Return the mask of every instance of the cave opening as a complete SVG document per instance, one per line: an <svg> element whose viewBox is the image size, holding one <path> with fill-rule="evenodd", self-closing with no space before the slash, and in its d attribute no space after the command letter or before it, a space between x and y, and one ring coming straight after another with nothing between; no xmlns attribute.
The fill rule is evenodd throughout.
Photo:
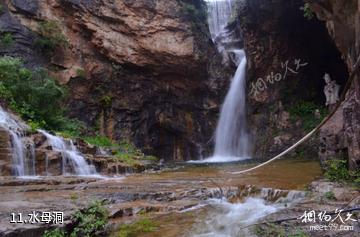
<svg viewBox="0 0 360 237"><path fill-rule="evenodd" d="M348 68L341 54L330 35L326 27L325 23L314 17L310 19L304 17L303 13L300 9L302 5L296 5L296 6L288 9L279 21L280 32L283 32L291 43L292 47L303 61L307 63L306 73L303 77L300 83L295 83L296 89L291 91L291 96L295 95L305 101L311 101L321 106L325 106L326 98L323 91L325 84L324 77L325 73L329 74L332 80L335 80L338 85L340 85L340 95L349 76ZM292 81L292 85L289 85L290 89L294 84ZM287 97L287 92L283 94Z"/></svg>

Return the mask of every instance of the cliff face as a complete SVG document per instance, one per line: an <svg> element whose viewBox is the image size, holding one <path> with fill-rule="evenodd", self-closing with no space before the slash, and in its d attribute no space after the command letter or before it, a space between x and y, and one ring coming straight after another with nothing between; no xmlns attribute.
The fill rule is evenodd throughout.
<svg viewBox="0 0 360 237"><path fill-rule="evenodd" d="M254 152L257 157L267 159L279 153L297 141L320 122L326 111L323 89L325 84L323 79L324 73L329 73L332 79L336 80L338 84L343 85L347 78L347 68L342 60L341 55L332 41L323 23L315 19L306 19L301 8L304 3L300 0L278 0L274 1L260 0L248 0L239 6L239 16L238 20L242 26L245 48L248 58L248 83L249 113L251 128L254 138ZM295 155L311 157L317 157L318 147L318 140L314 138L303 146L296 150Z"/></svg>
<svg viewBox="0 0 360 237"><path fill-rule="evenodd" d="M218 106L225 91L224 72L216 63L209 63L219 57L210 40L202 1L154 0L126 0L122 1L102 0L62 0L26 1L9 0L4 2L6 8L0 22L5 29L11 31L16 43L1 53L24 57L28 66L44 66L50 69L52 74L63 84L69 88L70 96L68 100L69 114L83 121L90 127L95 127L103 134L115 140L130 139L145 152L169 160L185 160L198 157L209 150L211 136L216 124ZM40 22L55 22L67 41L66 46L58 47L52 54L44 56L39 50L34 49L34 43L38 37Z"/></svg>
<svg viewBox="0 0 360 237"><path fill-rule="evenodd" d="M321 142L320 157L323 161L328 159L337 158L347 158L349 162L349 167L354 170L360 168L360 84L359 74L357 73L350 89L347 94L345 102L341 106L332 120L327 125L323 127L320 133ZM317 17L325 22L329 33L334 40L337 46L341 52L345 60L350 71L352 71L354 66L360 55L360 1L354 0L345 1L333 0L318 0L311 2L310 6L312 11L316 13Z"/></svg>
<svg viewBox="0 0 360 237"><path fill-rule="evenodd" d="M340 85L342 90L357 59L360 51L359 16L360 2L355 0L351 1L323 0L310 1L310 8L318 16L308 20L301 9L305 4L300 0L283 1L248 0L239 5L239 16L238 20L241 24L244 36L244 41L249 63L248 67L249 114L251 121L251 130L254 134L255 156L266 158L283 150L295 142L309 130L309 124L313 127L321 121L322 111L330 110L325 105L323 74L327 73ZM333 117L321 130L318 137L315 137L297 150L298 155L320 156L320 160L324 162L329 159L347 159L351 169L358 169L360 153L359 97L360 93L359 80L358 75L350 90L347 94L346 100Z"/></svg>

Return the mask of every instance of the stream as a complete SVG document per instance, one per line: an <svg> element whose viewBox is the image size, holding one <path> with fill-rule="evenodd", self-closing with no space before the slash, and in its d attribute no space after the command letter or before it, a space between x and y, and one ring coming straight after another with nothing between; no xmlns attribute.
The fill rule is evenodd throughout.
<svg viewBox="0 0 360 237"><path fill-rule="evenodd" d="M22 224L9 224L11 213L20 213L27 214L33 211L63 211L66 219L79 208L84 207L94 200L105 200L109 203L105 206L110 210L110 221L115 234L119 223L129 223L141 217L141 212L154 219L157 226L156 231L151 233L146 233L140 236L192 236L196 237L205 236L237 236L241 233L248 237L246 226L255 223L265 216L287 207L303 197L307 185L322 173L318 162L313 160L290 159L277 161L246 175L235 175L230 172L252 167L256 162L244 162L217 164L181 164L161 171L127 175L122 177L104 178L65 176L52 176L27 178L5 177L0 177L0 207L1 213L0 232L7 233L9 237L16 232L16 236L35 236L44 227L40 225Z"/></svg>

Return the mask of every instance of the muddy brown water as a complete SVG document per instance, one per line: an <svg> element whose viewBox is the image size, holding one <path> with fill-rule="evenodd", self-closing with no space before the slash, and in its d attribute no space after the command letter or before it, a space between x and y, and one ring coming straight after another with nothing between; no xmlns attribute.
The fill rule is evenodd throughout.
<svg viewBox="0 0 360 237"><path fill-rule="evenodd" d="M280 160L247 174L237 175L230 173L254 166L255 164L234 163L230 164L192 165L182 165L177 168L163 171L129 175L124 177L105 179L73 177L40 177L36 179L21 180L10 177L0 177L0 233L14 233L21 230L24 235L19 234L18 236L32 236L28 234L39 226L26 224L9 224L10 216L12 212L28 214L35 210L42 211L63 211L67 217L79 208L84 207L93 199L106 199L111 203L107 206L113 216L111 222L116 223L129 222L140 217L135 213L139 210L148 213L149 218L154 218L157 228L155 232L142 234L138 236L163 236L167 237L178 236L188 236L203 224L210 215L223 212L217 209L219 205L209 205L199 206L207 197L206 191L198 192L207 188L234 187L241 185L255 185L259 187L265 187L290 190L304 190L309 183L322 174L318 161L310 160Z"/></svg>
<svg viewBox="0 0 360 237"><path fill-rule="evenodd" d="M296 190L305 190L307 185L322 174L318 161L310 160L297 159L295 160L281 160L256 170L247 174L237 175L232 174L232 172L242 170L254 166L254 164L228 164L218 165L214 164L204 165L193 165L184 167L174 171L168 171L157 174L149 174L143 182L147 182L173 180L178 180L178 184L185 181L188 185L192 183L197 184L200 182L204 185L222 186L255 185L261 187L268 187L277 189ZM228 217L222 217L223 213L222 207L218 205L205 205L207 206L192 209L184 212L173 212L169 214L157 215L153 220L156 227L156 231L149 233L140 233L136 236L149 237L157 237L161 236L168 237L177 237L182 236L186 237L193 236L250 236L251 234L245 231L234 230L235 234L228 231L221 231L222 228L226 229L229 224L227 218L222 225L221 220L214 220L213 215L220 215L219 219ZM220 231L207 230L210 225L219 225ZM142 175L136 175L129 177L127 181L137 181ZM209 179L215 181L209 183ZM229 208L236 208L236 206L232 206ZM113 236L116 237L116 231Z"/></svg>

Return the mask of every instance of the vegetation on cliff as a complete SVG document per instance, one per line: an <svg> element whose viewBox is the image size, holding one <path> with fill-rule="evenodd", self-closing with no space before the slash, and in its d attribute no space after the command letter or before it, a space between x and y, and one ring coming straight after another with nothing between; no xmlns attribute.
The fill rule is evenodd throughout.
<svg viewBox="0 0 360 237"><path fill-rule="evenodd" d="M4 56L0 58L0 98L4 101L25 120L36 127L40 127L55 130L65 129L69 123L70 120L64 116L64 109L61 109L61 103L65 96L65 92L64 88L60 87L54 79L49 76L46 70L40 68L32 71L22 66L22 61L18 58Z"/></svg>
<svg viewBox="0 0 360 237"><path fill-rule="evenodd" d="M39 23L38 28L38 32L41 37L35 41L35 46L36 46L44 53L49 55L57 48L63 46L67 46L68 42L65 36L62 32L57 22L53 21L44 21Z"/></svg>
<svg viewBox="0 0 360 237"><path fill-rule="evenodd" d="M87 136L83 138L86 142L92 145L99 147L110 149L113 156L114 161L124 163L128 165L135 166L137 165L139 160L157 161L157 158L153 156L147 156L131 142L126 140L123 140L119 142L115 142L104 136L98 135L94 136Z"/></svg>
<svg viewBox="0 0 360 237"><path fill-rule="evenodd" d="M303 7L299 8L304 12L304 17L308 19L309 20L311 20L315 15L310 8L310 4L309 3L305 3Z"/></svg>
<svg viewBox="0 0 360 237"><path fill-rule="evenodd" d="M31 126L32 130L41 128L59 132L67 137L76 138L82 138L90 144L100 147L107 147L113 149L114 156L117 160L122 161L128 164L136 164L135 157L139 157L143 160L148 158L130 142L124 141L116 143L106 137L98 135L84 137L84 132L85 128L83 124L75 119L70 119L65 116L65 110L63 102L67 95L65 88L57 84L56 80L50 77L45 69L40 68L33 71L22 66L22 61L18 58L4 56L0 58L0 97L10 108L21 116ZM86 129L90 131L94 129Z"/></svg>
<svg viewBox="0 0 360 237"><path fill-rule="evenodd" d="M348 169L348 165L346 160L332 159L333 160L328 160L325 164L325 172L324 176L331 181L343 183L343 182L347 183L351 183L355 185L356 187L360 187L360 170L358 170L352 171Z"/></svg>
<svg viewBox="0 0 360 237"><path fill-rule="evenodd" d="M328 113L327 109L312 102L308 101L298 101L297 103L290 107L288 109L290 113L290 119L294 124L299 118L302 122L302 128L307 132L311 130L317 126L325 117Z"/></svg>

